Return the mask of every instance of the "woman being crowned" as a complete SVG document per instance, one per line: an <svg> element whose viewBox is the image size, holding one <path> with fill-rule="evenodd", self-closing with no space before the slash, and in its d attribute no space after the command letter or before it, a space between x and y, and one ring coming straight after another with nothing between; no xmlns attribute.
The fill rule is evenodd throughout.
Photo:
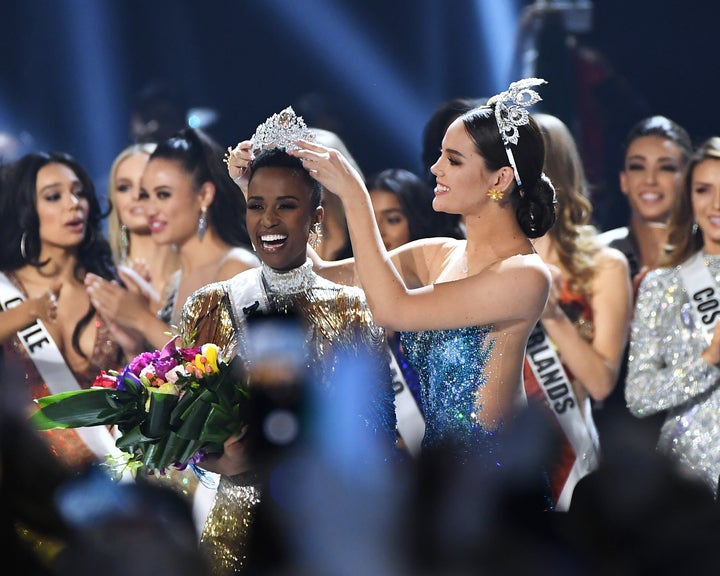
<svg viewBox="0 0 720 576"><path fill-rule="evenodd" d="M202 534L201 545L213 567L213 574L240 574L259 562L250 541L259 543L253 532L257 510L263 499L267 474L284 450L298 444L305 431L308 397L334 398L336 371L349 359L369 360L371 377L361 381L365 389L353 392L363 398L352 415L363 430L373 436L390 457L396 438L394 399L383 330L375 325L361 289L337 284L316 276L306 255L308 241L315 242L324 210L320 206L321 186L286 149L297 139L312 138L303 121L289 108L260 125L252 139L254 159L236 182L242 187L247 199L247 228L262 265L196 291L184 305L179 329L187 344L205 341L221 343L238 357L249 374L250 408L243 433L226 441L222 455L213 455L199 465L221 475L217 493ZM296 414L300 429L294 440L280 440L268 431L269 417L277 407ZM281 330L262 331L272 325L267 319L281 322Z"/></svg>

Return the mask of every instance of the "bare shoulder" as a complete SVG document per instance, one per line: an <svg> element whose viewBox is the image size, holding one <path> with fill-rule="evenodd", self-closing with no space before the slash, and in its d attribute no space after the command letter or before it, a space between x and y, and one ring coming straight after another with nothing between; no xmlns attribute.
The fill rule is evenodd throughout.
<svg viewBox="0 0 720 576"><path fill-rule="evenodd" d="M596 254L595 258L598 269L619 272L621 271L629 275L629 266L627 258L620 250L607 246L602 246Z"/></svg>
<svg viewBox="0 0 720 576"><path fill-rule="evenodd" d="M241 247L236 247L230 250L220 265L218 269L216 280L226 280L246 270L260 266L260 261L252 251Z"/></svg>
<svg viewBox="0 0 720 576"><path fill-rule="evenodd" d="M552 279L549 268L538 254L534 253L530 254L518 254L501 260L495 263L490 269L505 274L522 275L529 281L536 281L540 283L550 283Z"/></svg>

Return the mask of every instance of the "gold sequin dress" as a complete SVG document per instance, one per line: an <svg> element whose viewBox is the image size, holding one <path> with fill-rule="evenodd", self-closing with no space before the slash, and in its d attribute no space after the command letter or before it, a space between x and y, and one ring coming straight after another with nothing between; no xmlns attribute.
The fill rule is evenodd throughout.
<svg viewBox="0 0 720 576"><path fill-rule="evenodd" d="M384 330L374 324L363 293L360 289L331 283L312 272L312 264L309 260L300 267L287 272L279 272L265 265L244 272L227 281L211 284L195 292L183 306L179 328L187 344L213 341L246 361L248 350L248 340L246 316L258 309L273 313L292 313L304 320L309 367L320 379L320 387L331 387L333 373L342 354L372 352L383 378L381 382L368 383L368 394L372 396L371 411L366 420L375 433L394 445L396 438L394 396L387 358ZM259 479L251 472L234 477L221 476L216 496L201 536L201 547L209 559L214 575L242 574L247 565L249 538L254 515L262 497ZM256 286L260 289L248 290L248 286Z"/></svg>

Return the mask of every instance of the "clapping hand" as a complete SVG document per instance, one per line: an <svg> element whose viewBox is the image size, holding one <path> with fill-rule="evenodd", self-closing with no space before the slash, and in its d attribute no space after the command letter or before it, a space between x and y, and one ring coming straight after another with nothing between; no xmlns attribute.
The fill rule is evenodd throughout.
<svg viewBox="0 0 720 576"><path fill-rule="evenodd" d="M43 322L54 323L57 321L58 306L58 299L60 294L61 286L62 285L58 284L39 296L29 299L32 304L35 317Z"/></svg>

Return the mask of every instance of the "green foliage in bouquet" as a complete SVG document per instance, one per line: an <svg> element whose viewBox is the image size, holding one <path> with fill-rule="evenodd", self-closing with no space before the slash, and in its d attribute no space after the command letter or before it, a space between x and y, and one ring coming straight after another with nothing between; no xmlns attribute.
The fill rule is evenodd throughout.
<svg viewBox="0 0 720 576"><path fill-rule="evenodd" d="M219 357L220 349L214 342L191 348L179 348L174 337L162 350L143 353L134 358L122 371L102 371L90 389L60 393L38 399L39 408L30 419L37 429L72 428L103 425L116 426L120 433L115 445L128 455L126 463L135 474L139 467L161 472L170 467L183 468L191 461L200 462L208 452L221 452L223 443L230 435L238 433L243 425L243 411L248 397L247 382L243 371L228 359Z"/></svg>

